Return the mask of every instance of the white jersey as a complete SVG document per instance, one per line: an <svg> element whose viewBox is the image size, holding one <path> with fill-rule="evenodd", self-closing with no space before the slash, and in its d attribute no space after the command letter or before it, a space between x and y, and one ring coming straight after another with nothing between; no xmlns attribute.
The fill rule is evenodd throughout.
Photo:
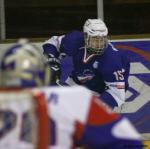
<svg viewBox="0 0 150 149"><path fill-rule="evenodd" d="M91 103L92 98L91 100L92 93L85 88L77 86L78 87L73 87L57 88L59 87L53 88L43 88L42 91L46 94L46 98L49 104L48 103L49 114L53 123L54 127L53 127L57 132L55 138L53 138L52 147L51 149L69 149L74 146L73 145L73 137L76 133L76 130L79 124L83 125L85 124L87 120L87 116L89 112L88 110Z"/></svg>
<svg viewBox="0 0 150 149"><path fill-rule="evenodd" d="M31 110L34 110L34 103L33 105L32 95L28 92L18 91L20 92L12 91L10 92L1 92L0 95L0 149L31 149L35 148L35 143L37 140L36 131L37 133L37 127L36 118L33 111ZM33 119L32 121L30 120Z"/></svg>
<svg viewBox="0 0 150 149"><path fill-rule="evenodd" d="M73 87L52 87L38 88L16 92L17 91L11 92L0 92L0 149L47 149L48 145L50 149L70 149L75 147L75 143L81 143L81 145L84 145L89 148L103 148L103 144L109 149L114 142L113 148L110 149L116 149L121 146L128 143L136 145L141 145L139 140L140 136L126 118L121 118L118 114L114 113L111 109L93 95L91 91L83 87L79 86L75 86Z"/></svg>
<svg viewBox="0 0 150 149"><path fill-rule="evenodd" d="M139 140L140 136L129 122L127 119L120 119L118 115L114 112L102 102L93 95L91 91L83 87L79 86L72 87L65 87L43 88L41 90L45 94L48 104L48 112L51 122L51 149L70 149L74 147L74 143L78 141L82 138L84 134L86 134L85 141L87 138L85 145L89 143L89 140L97 141L97 136L100 136L98 141L103 147L103 142L106 142L101 138L105 138L109 142L105 141L109 144L116 139L121 138L126 140L127 138L135 140ZM130 132L130 133L124 131L120 132L121 129L126 131L127 128ZM93 126L86 129L84 128L88 126ZM95 133L91 134L94 129ZM96 145L92 142L91 144ZM106 124L106 129L105 127Z"/></svg>

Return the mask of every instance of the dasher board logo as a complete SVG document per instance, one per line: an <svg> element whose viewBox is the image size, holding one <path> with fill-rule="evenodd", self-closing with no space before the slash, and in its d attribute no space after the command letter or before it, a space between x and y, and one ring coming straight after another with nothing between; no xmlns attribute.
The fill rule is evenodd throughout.
<svg viewBox="0 0 150 149"><path fill-rule="evenodd" d="M150 99L150 41L129 41L125 42L117 42L113 43L117 49L122 50L124 54L126 54L130 61L131 68L130 69L129 84L129 88L127 92L126 98L127 98L126 102L132 102L138 98L140 98L139 100L143 98L148 98L145 100L149 101ZM131 112L134 112L138 110L138 109L133 108ZM144 102L143 104L142 102L140 106L143 106Z"/></svg>

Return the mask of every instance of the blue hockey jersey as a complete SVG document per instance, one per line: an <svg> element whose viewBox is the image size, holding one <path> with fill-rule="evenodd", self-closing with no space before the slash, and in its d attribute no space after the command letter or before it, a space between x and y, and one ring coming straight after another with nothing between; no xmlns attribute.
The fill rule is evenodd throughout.
<svg viewBox="0 0 150 149"><path fill-rule="evenodd" d="M57 56L58 58L61 53L65 53L67 55L72 57L73 63L73 69L71 75L67 78L66 83L70 85L72 85L76 84L85 86L90 89L97 93L99 93L102 99L108 104L112 107L119 106L125 102L125 90L127 89L128 85L128 77L129 73L130 65L127 59L123 53L115 48L113 46L110 42L108 45L103 55L97 55L93 54L88 56L87 51L84 42L84 34L81 32L77 31L73 31L65 35L59 36L54 36L47 40L43 45L44 54L53 54L56 58Z"/></svg>

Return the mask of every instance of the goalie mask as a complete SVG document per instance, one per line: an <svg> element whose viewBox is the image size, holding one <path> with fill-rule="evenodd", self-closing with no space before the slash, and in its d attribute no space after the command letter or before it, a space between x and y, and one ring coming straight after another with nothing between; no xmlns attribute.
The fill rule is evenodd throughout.
<svg viewBox="0 0 150 149"><path fill-rule="evenodd" d="M3 87L29 87L38 86L49 85L51 80L51 73L50 68L46 65L45 60L43 56L40 52L39 49L27 41L26 40L22 40L15 45L10 48L4 53L1 63L1 77L0 86Z"/></svg>
<svg viewBox="0 0 150 149"><path fill-rule="evenodd" d="M104 49L107 47L108 41L107 34L108 36L108 30L104 22L100 19L88 19L85 23L83 28L85 43L85 45L87 49L88 54L98 54L100 55L104 53Z"/></svg>

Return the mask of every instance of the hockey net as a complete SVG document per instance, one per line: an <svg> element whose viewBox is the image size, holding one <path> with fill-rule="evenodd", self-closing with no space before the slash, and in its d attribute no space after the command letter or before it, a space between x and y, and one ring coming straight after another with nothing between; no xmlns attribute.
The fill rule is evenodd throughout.
<svg viewBox="0 0 150 149"><path fill-rule="evenodd" d="M48 146L48 121L47 110L45 101L43 97L40 93L32 94L28 91L0 91L0 149L46 149Z"/></svg>

